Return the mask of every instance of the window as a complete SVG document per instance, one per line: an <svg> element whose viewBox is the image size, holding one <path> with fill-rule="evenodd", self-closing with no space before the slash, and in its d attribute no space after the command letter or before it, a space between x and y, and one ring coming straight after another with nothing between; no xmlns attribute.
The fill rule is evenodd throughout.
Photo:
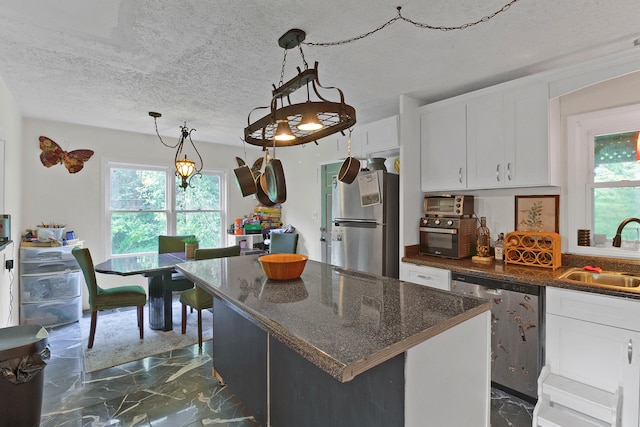
<svg viewBox="0 0 640 427"><path fill-rule="evenodd" d="M631 217L640 217L640 105L602 111L570 117L568 121L569 139L569 201L568 205L569 243L570 249L585 252L576 246L577 230L583 228L591 230L592 236L597 233L606 235L607 242L601 251L597 248L590 251L605 253L609 247L619 225L625 219ZM640 224L631 223L623 230L623 248L636 249L636 241L640 241Z"/></svg>
<svg viewBox="0 0 640 427"><path fill-rule="evenodd" d="M224 190L226 186L225 174L221 172L207 172L193 179L193 187L183 191L179 186L173 170L156 167L110 163L108 167L107 192L107 240L109 244L109 251L112 256L128 254L152 253L157 251L157 236L163 234L173 235L194 234L199 238L201 247L218 247L222 246L226 207Z"/></svg>
<svg viewBox="0 0 640 427"><path fill-rule="evenodd" d="M593 174L588 185L589 191L592 195L594 214L593 212L594 233L615 236L617 227L623 219L640 215L640 160L639 131L612 134L598 135L593 138ZM640 240L640 224L633 223L624 228L622 236L624 240Z"/></svg>

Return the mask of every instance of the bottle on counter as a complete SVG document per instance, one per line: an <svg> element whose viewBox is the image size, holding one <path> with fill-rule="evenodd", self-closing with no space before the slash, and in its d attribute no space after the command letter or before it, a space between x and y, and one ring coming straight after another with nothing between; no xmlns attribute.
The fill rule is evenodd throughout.
<svg viewBox="0 0 640 427"><path fill-rule="evenodd" d="M477 255L481 257L489 257L490 255L491 244L490 231L486 225L486 217L481 217L481 224L477 231Z"/></svg>
<svg viewBox="0 0 640 427"><path fill-rule="evenodd" d="M494 244L494 257L496 261L503 262L504 260L504 247L505 249L504 233L499 233L498 238Z"/></svg>

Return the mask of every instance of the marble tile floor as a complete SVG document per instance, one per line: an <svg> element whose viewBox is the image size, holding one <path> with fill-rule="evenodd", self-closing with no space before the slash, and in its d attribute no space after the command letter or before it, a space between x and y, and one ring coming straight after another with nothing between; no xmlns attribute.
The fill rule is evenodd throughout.
<svg viewBox="0 0 640 427"><path fill-rule="evenodd" d="M49 329L50 362L45 368L45 382L40 426L60 426L69 427L92 426L145 426L162 427L191 426L252 427L258 426L226 386L221 388L218 381L212 377L212 341L206 341L201 353L196 345L88 374L83 371L83 356L79 323Z"/></svg>
<svg viewBox="0 0 640 427"><path fill-rule="evenodd" d="M70 427L91 426L151 426L155 427L196 426L253 427L259 425L245 411L228 387L221 387L211 374L212 341L205 342L201 353L196 345L96 372L86 374L83 370L83 354L78 322L49 330L49 343L52 357L45 370L41 426L49 427L58 426ZM531 426L532 405L496 389L492 389L491 427L520 427ZM424 426L429 426L427 418Z"/></svg>

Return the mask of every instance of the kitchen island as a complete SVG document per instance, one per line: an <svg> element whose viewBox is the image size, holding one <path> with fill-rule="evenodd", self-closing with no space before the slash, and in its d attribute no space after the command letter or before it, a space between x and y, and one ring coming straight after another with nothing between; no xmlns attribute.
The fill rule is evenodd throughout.
<svg viewBox="0 0 640 427"><path fill-rule="evenodd" d="M267 280L256 255L181 263L176 268L214 296L214 323L213 356L215 369L262 426L368 426L489 425L490 379L490 305L487 301L387 278L351 271L309 260L300 279L284 282Z"/></svg>

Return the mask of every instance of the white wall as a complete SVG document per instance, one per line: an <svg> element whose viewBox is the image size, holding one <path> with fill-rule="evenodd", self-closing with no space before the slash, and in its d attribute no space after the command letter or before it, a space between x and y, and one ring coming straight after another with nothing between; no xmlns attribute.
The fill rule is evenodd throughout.
<svg viewBox="0 0 640 427"><path fill-rule="evenodd" d="M12 239L15 243L10 247L6 248L4 258L16 260L17 265L17 250L19 243L20 230L24 227L21 218L22 211L21 200L22 195L21 152L20 148L22 139L21 116L20 110L15 100L0 78L0 139L5 140L5 162L0 167L5 177L4 206L4 212L12 215ZM17 325L19 321L18 290L18 279L6 270L3 263L0 267L0 271L2 287L0 289L0 327ZM18 270L14 268L13 273Z"/></svg>
<svg viewBox="0 0 640 427"><path fill-rule="evenodd" d="M320 239L321 203L321 165L337 161L342 158L346 157L346 153L338 153L336 136L330 136L318 141L318 146L312 143L298 146L276 149L276 156L282 161L287 189L287 200L283 205L283 225L292 224L299 234L298 253L307 254L311 260L320 261L322 257Z"/></svg>
<svg viewBox="0 0 640 427"><path fill-rule="evenodd" d="M400 228L401 232L400 241L400 260L404 254L404 246L419 244L418 221L423 215L423 209L420 172L421 171L420 124L419 101L407 96L401 96L400 101L400 160Z"/></svg>
<svg viewBox="0 0 640 427"><path fill-rule="evenodd" d="M138 162L148 164L167 165L173 162L175 151L163 146L155 135L140 134L64 123L25 118L22 141L22 170L23 206L22 223L16 231L36 226L40 222L58 222L67 224L69 230L73 230L90 250L95 263L103 262L107 257L103 215L103 187L102 172L104 164L109 161ZM228 180L227 190L229 211L226 227L230 218L251 213L257 201L252 196L243 199L236 185L233 170L237 165L235 156L245 157L241 145L227 146L194 141L203 158L205 169L226 171ZM70 174L63 165L56 165L46 169L39 160L40 151L38 137L43 134L56 142L66 151L77 149L92 149L95 153L82 170L75 174ZM101 275L97 278L103 287L133 283L146 285L146 279L141 276L122 277ZM248 156L251 161L262 154L257 150L249 150ZM165 141L177 141L179 129L176 125L175 137ZM151 118L148 127L154 127ZM85 296L85 308L89 308Z"/></svg>

